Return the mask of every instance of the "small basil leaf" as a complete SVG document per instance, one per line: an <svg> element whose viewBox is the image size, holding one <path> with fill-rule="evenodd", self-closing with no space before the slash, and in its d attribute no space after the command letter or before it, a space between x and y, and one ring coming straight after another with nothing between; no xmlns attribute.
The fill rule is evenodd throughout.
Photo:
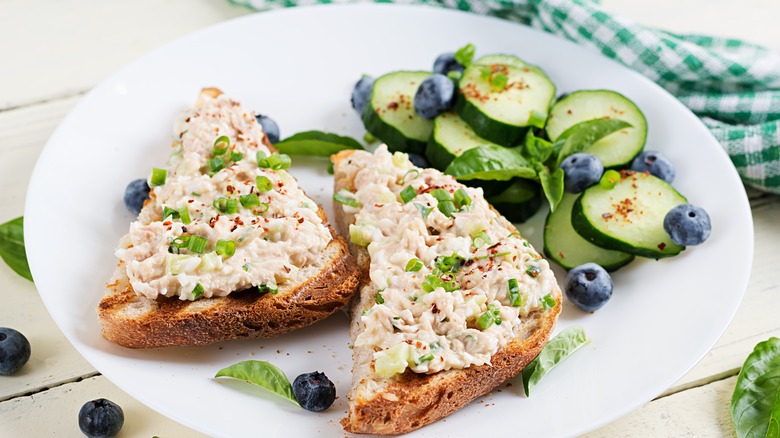
<svg viewBox="0 0 780 438"><path fill-rule="evenodd" d="M582 151L589 146L606 136L622 129L632 127L632 125L622 120L602 118L580 122L572 126L562 133L556 140L566 139L558 156L556 167L569 155Z"/></svg>
<svg viewBox="0 0 780 438"><path fill-rule="evenodd" d="M547 161L554 151L553 144L546 140L538 137L533 134L533 132L529 132L525 139L523 147L524 156L532 160L535 160L543 163Z"/></svg>
<svg viewBox="0 0 780 438"><path fill-rule="evenodd" d="M531 388L535 386L541 379L545 375L551 371L555 366L584 345L590 342L587 338L583 328L578 326L574 326L565 329L548 342L537 357L526 366L521 373L524 386L525 396L529 396Z"/></svg>
<svg viewBox="0 0 780 438"><path fill-rule="evenodd" d="M553 212L563 198L564 188L564 171L560 168L556 168L552 175L546 167L542 167L539 171L539 179L544 193L550 206L550 211Z"/></svg>
<svg viewBox="0 0 780 438"><path fill-rule="evenodd" d="M531 165L517 150L494 145L484 145L466 151L451 162L444 172L461 180L470 180L475 179L507 181L514 177L533 178L537 175Z"/></svg>
<svg viewBox="0 0 780 438"><path fill-rule="evenodd" d="M33 280L27 260L23 232L23 217L19 217L0 225L0 256L12 270L21 276L33 282Z"/></svg>
<svg viewBox="0 0 780 438"><path fill-rule="evenodd" d="M318 131L308 131L299 133L275 143L274 146L281 153L291 155L329 156L343 150L352 149L363 149L362 145L356 140L350 137Z"/></svg>
<svg viewBox="0 0 780 438"><path fill-rule="evenodd" d="M282 370L268 362L255 360L246 360L229 366L218 371L215 377L227 376L246 381L259 386L285 398L298 405L292 390L292 385Z"/></svg>
<svg viewBox="0 0 780 438"><path fill-rule="evenodd" d="M780 437L780 339L774 337L758 344L747 358L740 371L731 401L731 415L736 433L739 438L751 437L774 438Z"/></svg>

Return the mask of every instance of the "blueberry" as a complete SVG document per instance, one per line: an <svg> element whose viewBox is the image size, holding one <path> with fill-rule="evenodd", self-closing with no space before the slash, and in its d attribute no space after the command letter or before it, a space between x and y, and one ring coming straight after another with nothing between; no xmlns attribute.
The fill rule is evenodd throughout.
<svg viewBox="0 0 780 438"><path fill-rule="evenodd" d="M416 92L414 99L414 106L417 113L422 117L426 119L432 119L444 112L451 107L454 101L455 93L454 83L446 76L439 74L435 74L423 80Z"/></svg>
<svg viewBox="0 0 780 438"><path fill-rule="evenodd" d="M122 427L124 422L124 414L121 408L114 403L106 399L101 398L85 403L81 408L78 415L79 428L86 436L91 438L112 437L118 434Z"/></svg>
<svg viewBox="0 0 780 438"><path fill-rule="evenodd" d="M364 108L371 96L374 82L374 78L367 76L363 76L354 86L351 97L351 103L352 107L359 115L362 114Z"/></svg>
<svg viewBox="0 0 780 438"><path fill-rule="evenodd" d="M24 365L29 360L31 353L30 343L25 336L16 330L10 328L0 327L0 375L11 375Z"/></svg>
<svg viewBox="0 0 780 438"><path fill-rule="evenodd" d="M711 232L711 224L709 216L704 209L690 204L681 204L671 209L664 218L664 229L673 241L679 245L684 246L697 245L703 243L709 236Z"/></svg>
<svg viewBox="0 0 780 438"><path fill-rule="evenodd" d="M255 116L257 121L260 125L267 136L270 143L275 143L279 142L280 138L280 131L278 126L276 122L272 119L265 115L259 114Z"/></svg>
<svg viewBox="0 0 780 438"><path fill-rule="evenodd" d="M124 203L127 208L137 216L140 212L144 203L149 197L150 187L145 179L138 179L132 181L127 185L124 196Z"/></svg>
<svg viewBox="0 0 780 438"><path fill-rule="evenodd" d="M298 376L293 383L293 392L298 403L306 410L317 412L325 410L331 406L335 401L336 393L335 387L325 374L316 371L311 373L305 373Z"/></svg>
<svg viewBox="0 0 780 438"><path fill-rule="evenodd" d="M583 153L575 153L565 158L562 162L560 166L564 171L564 187L566 192L573 193L579 193L591 186L599 182L604 171L604 167L600 159L591 154Z"/></svg>
<svg viewBox="0 0 780 438"><path fill-rule="evenodd" d="M430 164L427 159L423 155L412 153L408 153L409 160L410 160L412 164L418 167L422 168L426 168L430 167Z"/></svg>
<svg viewBox="0 0 780 438"><path fill-rule="evenodd" d="M460 72L464 71L465 67L461 64L455 60L454 53L452 52L448 52L442 54L438 56L434 62L433 68L433 72L444 75L451 71L456 71Z"/></svg>
<svg viewBox="0 0 780 438"><path fill-rule="evenodd" d="M635 158L632 162L630 168L641 173L646 171L655 176L662 179L668 183L672 183L676 174L674 166L668 157L657 151L644 151Z"/></svg>
<svg viewBox="0 0 780 438"><path fill-rule="evenodd" d="M599 309L610 299L613 289L613 283L611 278L604 268L595 263L586 263L568 271L565 283L565 292L568 299L576 306L584 311L593 312Z"/></svg>

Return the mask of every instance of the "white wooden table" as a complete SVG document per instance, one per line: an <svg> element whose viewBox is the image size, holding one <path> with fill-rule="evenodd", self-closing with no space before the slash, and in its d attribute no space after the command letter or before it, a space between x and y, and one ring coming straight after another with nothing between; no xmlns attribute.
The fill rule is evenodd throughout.
<svg viewBox="0 0 780 438"><path fill-rule="evenodd" d="M36 159L53 129L90 88L119 68L152 49L185 34L212 24L251 12L223 0L139 0L131 1L65 0L42 2L0 0L0 223L22 215L27 186ZM13 377L0 377L0 436L81 436L77 424L77 413L83 402L103 396L122 405L127 418L121 436L199 437L197 433L158 414L133 399L105 379L82 358L59 331L40 301L34 286L0 263L0 326L15 327L30 339L33 352L29 363ZM739 311L723 337L697 366L659 397L621 419L586 436L591 437L699 436L734 436L729 415L729 401L739 367L757 342L780 335L780 275L776 269L780 264L780 197L750 192L755 228L755 259L748 290ZM605 7L640 22L678 32L706 33L743 38L780 50L779 2L775 0L744 0L737 2L702 0L603 0Z"/></svg>

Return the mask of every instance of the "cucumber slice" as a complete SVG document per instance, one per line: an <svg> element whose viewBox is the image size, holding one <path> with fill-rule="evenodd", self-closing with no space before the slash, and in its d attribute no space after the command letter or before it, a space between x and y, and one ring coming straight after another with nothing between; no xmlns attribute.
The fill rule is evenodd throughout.
<svg viewBox="0 0 780 438"><path fill-rule="evenodd" d="M493 196L487 196L486 200L497 210L509 220L512 222L520 223L525 221L534 215L540 208L542 204L542 199L541 190L539 184L529 180L518 178L511 180L511 184L502 192Z"/></svg>
<svg viewBox="0 0 780 438"><path fill-rule="evenodd" d="M617 118L630 123L632 127L621 130L604 137L586 148L582 151L599 157L606 168L613 168L625 166L637 155L641 152L645 144L647 133L647 123L643 114L633 102L619 93L608 90L584 90L571 93L554 104L552 108L547 122L546 131L550 139L554 141L570 127L580 122L600 118Z"/></svg>
<svg viewBox="0 0 780 438"><path fill-rule="evenodd" d="M495 143L506 146L518 144L523 138L528 128L532 126L543 127L546 120L548 111L555 94L555 86L543 72L535 67L527 65L521 67L513 64L493 64L487 65L476 63L465 69L459 83L459 90L455 106L457 114L480 136ZM491 78L499 74L505 75L507 79L506 86L498 87L491 83Z"/></svg>
<svg viewBox="0 0 780 438"><path fill-rule="evenodd" d="M511 65L519 67L524 67L528 64L523 61L519 58L513 55L499 54L493 54L489 55L485 55L474 62L474 64L487 65L498 64L507 65Z"/></svg>
<svg viewBox="0 0 780 438"><path fill-rule="evenodd" d="M666 214L674 207L687 202L686 198L680 194L666 182L648 173L640 173L629 171L622 171L620 180L612 190L605 189L599 185L592 186L584 191L574 204L572 211L572 227L582 236L596 245L605 248L656 259L676 255L686 248L673 242L664 230L663 223Z"/></svg>
<svg viewBox="0 0 780 438"><path fill-rule="evenodd" d="M431 134L433 125L432 121L424 119L416 113L413 103L415 94L421 82L433 73L417 71L397 71L385 75L375 80L371 96L362 113L362 120L367 131L386 144L391 151L423 153Z"/></svg>
<svg viewBox="0 0 780 438"><path fill-rule="evenodd" d="M636 257L632 254L605 249L594 245L579 235L572 226L572 209L579 194L573 194L565 193L561 201L553 212L549 213L545 222L544 235L544 251L548 258L553 260L563 268L568 270L588 262L592 262L601 266L607 271L612 272L629 263Z"/></svg>
<svg viewBox="0 0 780 438"><path fill-rule="evenodd" d="M443 171L455 157L459 156L465 151L483 145L496 145L493 143L480 137L455 113L449 112L440 115L433 120L433 133L426 149L426 156L431 165L437 169Z"/></svg>

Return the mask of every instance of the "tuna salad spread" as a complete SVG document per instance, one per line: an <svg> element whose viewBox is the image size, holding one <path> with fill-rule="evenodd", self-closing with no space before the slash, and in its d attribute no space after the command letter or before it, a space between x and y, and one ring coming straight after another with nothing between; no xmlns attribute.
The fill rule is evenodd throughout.
<svg viewBox="0 0 780 438"><path fill-rule="evenodd" d="M176 123L172 152L166 169L153 169L150 179L152 207L147 205L121 241L115 255L123 262L134 291L152 299L158 296L177 296L183 300L224 295L256 286L263 292L276 293L279 286L294 276L301 267L314 261L331 240L330 232L318 214L318 205L304 194L297 182L286 170L291 163L288 156L270 152L262 143L264 134L253 113L242 108L238 103L222 95L215 98L203 96L199 106L184 113Z"/></svg>
<svg viewBox="0 0 780 438"><path fill-rule="evenodd" d="M355 340L356 347L373 346L376 372L386 377L402 372L408 367L416 373L429 373L490 363L491 356L517 336L524 319L532 312L558 305L553 293L558 287L549 265L519 234L509 222L489 207L480 188L467 187L436 170L415 168L404 153L391 154L384 145L374 153L356 152L342 166L355 192L341 191L334 196L355 219L349 230L351 242L367 247L370 257L370 287L376 291L376 302L362 314L365 329Z"/></svg>

